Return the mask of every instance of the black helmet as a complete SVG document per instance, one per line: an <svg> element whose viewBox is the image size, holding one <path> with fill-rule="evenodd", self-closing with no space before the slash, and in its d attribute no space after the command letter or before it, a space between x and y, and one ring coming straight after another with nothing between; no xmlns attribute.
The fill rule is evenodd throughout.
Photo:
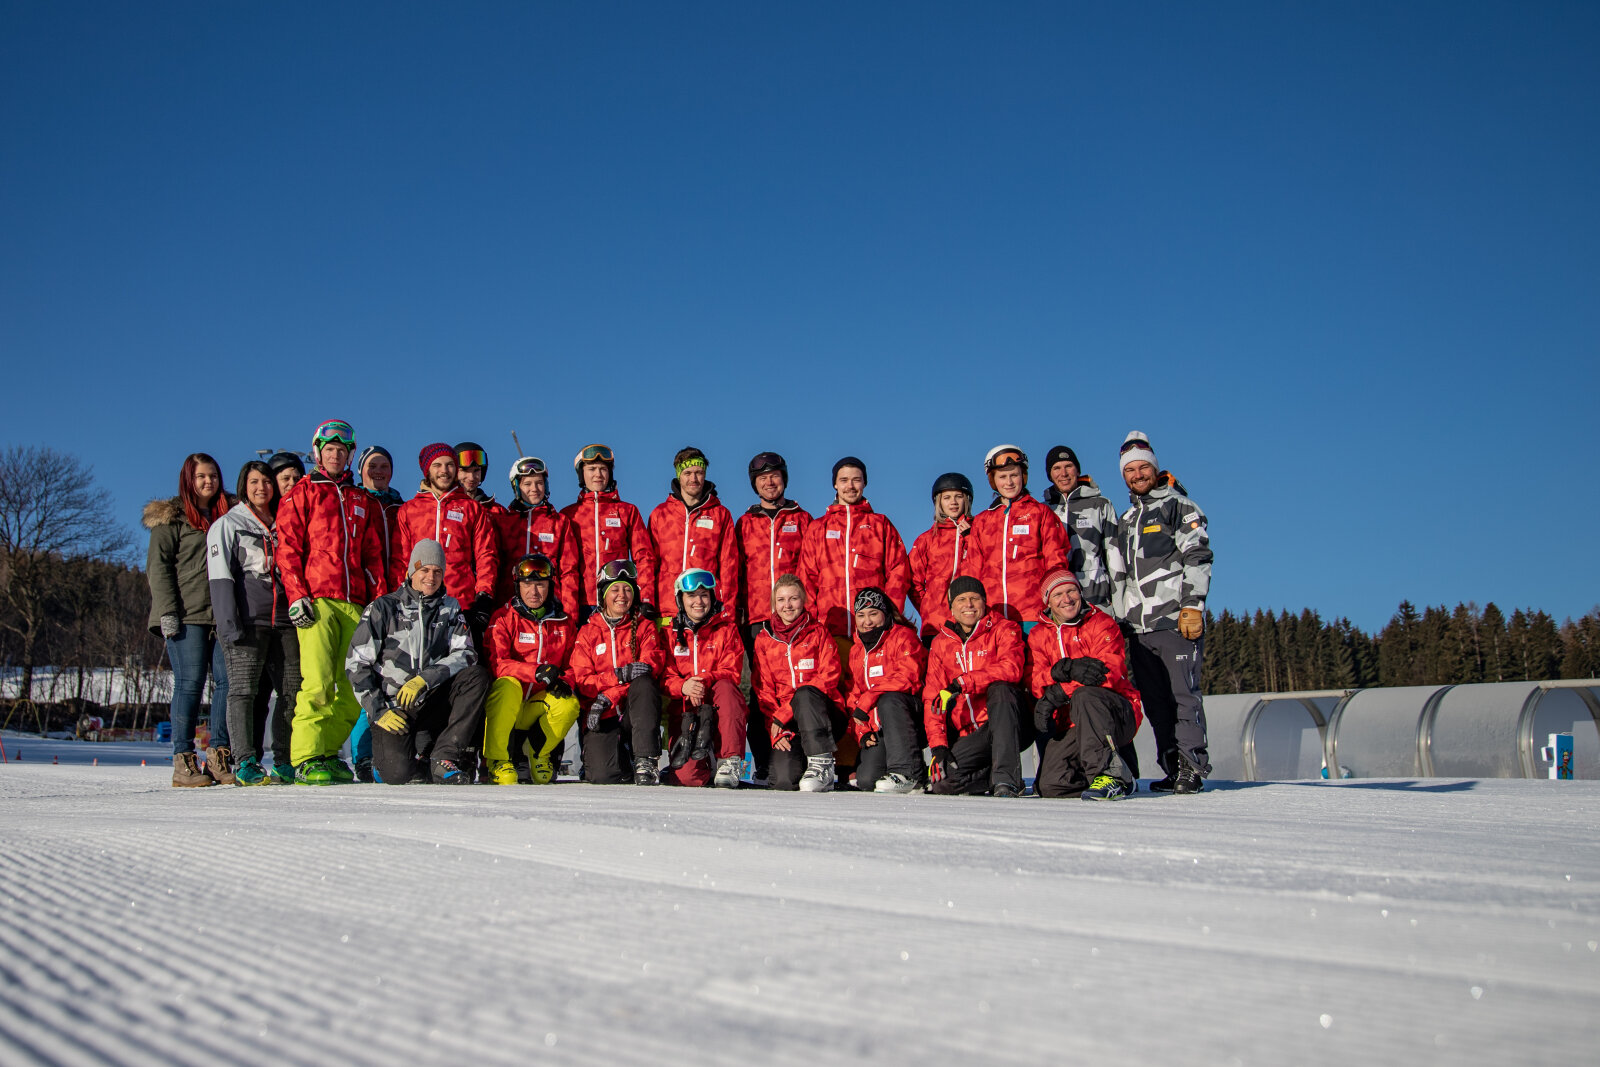
<svg viewBox="0 0 1600 1067"><path fill-rule="evenodd" d="M284 450L273 454L267 461L267 465L274 476L284 469L293 467L302 478L306 473L304 464L298 455Z"/></svg>
<svg viewBox="0 0 1600 1067"><path fill-rule="evenodd" d="M952 490L961 492L969 498L974 496L973 485L967 477L957 472L950 472L940 475L934 482L932 488L932 499L936 501L941 493Z"/></svg>
<svg viewBox="0 0 1600 1067"><path fill-rule="evenodd" d="M751 459L748 468L748 472L752 490L755 489L755 479L759 474L771 471L776 471L782 474L786 487L789 476L786 460L780 454L773 452L762 452Z"/></svg>

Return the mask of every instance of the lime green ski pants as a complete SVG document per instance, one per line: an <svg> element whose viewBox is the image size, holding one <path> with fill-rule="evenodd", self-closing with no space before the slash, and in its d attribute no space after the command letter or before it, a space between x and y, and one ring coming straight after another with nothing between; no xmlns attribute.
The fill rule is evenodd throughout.
<svg viewBox="0 0 1600 1067"><path fill-rule="evenodd" d="M290 760L297 766L309 759L335 756L350 734L362 710L353 692L345 667L350 643L361 617L361 609L351 602L328 598L316 598L315 603L315 620L311 626L297 631L301 666L301 686L297 696L291 733Z"/></svg>

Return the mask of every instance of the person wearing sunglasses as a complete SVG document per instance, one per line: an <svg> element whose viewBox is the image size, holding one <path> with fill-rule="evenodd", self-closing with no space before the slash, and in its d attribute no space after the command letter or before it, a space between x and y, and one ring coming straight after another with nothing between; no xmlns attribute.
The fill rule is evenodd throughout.
<svg viewBox="0 0 1600 1067"><path fill-rule="evenodd" d="M502 558L514 561L535 554L546 556L555 568L556 591L564 609L575 614L582 603L582 551L573 522L554 507L548 498L548 470L543 460L537 457L519 457L512 465L509 473L512 501L504 513L497 517ZM516 591L510 567L502 569L503 577L496 599L499 604L506 604Z"/></svg>
<svg viewBox="0 0 1600 1067"><path fill-rule="evenodd" d="M294 486L278 505L279 571L289 603L288 618L298 629L301 681L296 701L290 748L298 783L320 785L354 781L354 772L337 756L362 710L344 668L347 654L364 606L383 594L389 584L379 528L382 521L370 495L355 485L348 469L356 441L350 423L332 419L316 427L311 448L317 467Z"/></svg>
<svg viewBox="0 0 1600 1067"><path fill-rule="evenodd" d="M992 505L973 519L971 550L965 572L979 579L992 601L991 610L1021 624L1025 633L1043 615L1038 596L1039 584L1045 574L1067 567L1069 558L1067 533L1055 513L1027 491L1028 457L1018 446L1006 444L992 448L985 458L985 471L995 495Z"/></svg>
<svg viewBox="0 0 1600 1067"><path fill-rule="evenodd" d="M871 585L884 591L901 612L912 583L911 569L903 539L888 517L874 511L864 492L867 481L866 465L859 459L848 455L834 464L832 477L837 500L806 531L797 573L812 596L812 610L839 640L841 656L847 651L853 628L853 601L856 592Z"/></svg>
<svg viewBox="0 0 1600 1067"><path fill-rule="evenodd" d="M488 460L487 451L475 442L468 441L457 444L454 450L459 472L459 480L464 492L486 510L492 519L498 519L507 509L482 487L486 478Z"/></svg>
<svg viewBox="0 0 1600 1067"><path fill-rule="evenodd" d="M492 784L549 784L556 776L552 756L580 715L569 662L578 630L555 593L556 569L549 557L538 553L524 555L508 569L517 592L492 618L485 641L489 666L495 678L487 697L484 748Z"/></svg>
<svg viewBox="0 0 1600 1067"><path fill-rule="evenodd" d="M1135 682L1152 729L1164 778L1151 784L1152 791L1189 794L1201 791L1210 767L1200 682L1203 658L1204 616L1213 556L1204 513L1159 466L1147 435L1135 430L1126 437L1120 452L1121 473L1129 490L1130 508L1122 514L1106 560L1113 584L1113 611L1132 635L1129 648Z"/></svg>
<svg viewBox="0 0 1600 1067"><path fill-rule="evenodd" d="M1047 452L1046 469L1051 485L1045 491L1043 502L1055 512L1065 528L1069 546L1069 567L1079 583L1084 600L1105 612L1111 608L1112 583L1106 564L1106 544L1116 537L1117 514L1113 505L1100 491L1092 478L1082 473L1075 452L1068 446L1056 445Z"/></svg>
<svg viewBox="0 0 1600 1067"><path fill-rule="evenodd" d="M850 713L850 728L861 748L855 778L858 791L903 794L921 790L925 774L918 721L919 696L925 669L925 650L910 622L895 610L884 591L869 586L858 592L854 602L855 634L852 644L846 705Z"/></svg>
<svg viewBox="0 0 1600 1067"><path fill-rule="evenodd" d="M955 471L938 476L932 487L934 524L917 537L909 554L913 582L910 593L911 599L921 619L920 636L924 647L929 645L947 618L946 591L950 582L962 572L971 549L971 531L973 492L972 482L965 476Z"/></svg>
<svg viewBox="0 0 1600 1067"><path fill-rule="evenodd" d="M699 787L710 783L719 788L739 788L749 712L739 684L744 662L744 646L736 625L728 618L717 595L717 577L709 570L696 568L681 573L674 583L675 616L670 630L671 645L667 650L664 684L668 697L670 767L663 779L667 784Z"/></svg>
<svg viewBox="0 0 1600 1067"><path fill-rule="evenodd" d="M596 576L599 607L579 630L571 661L572 674L580 697L580 729L584 781L600 784L620 784L630 779L636 785L659 785L660 737L660 680L665 663L658 624L639 610L638 572L631 560L613 560L600 567ZM631 765L631 779L623 770Z"/></svg>
<svg viewBox="0 0 1600 1067"><path fill-rule="evenodd" d="M592 444L582 448L573 460L580 487L578 500L561 511L577 529L583 556L583 597L580 608L580 619L585 620L599 607L599 572L603 565L614 560L629 560L633 565L640 595L654 596L656 591L657 558L647 525L636 507L619 499L614 474L615 453L605 444ZM635 606L645 617L654 621L658 616L657 608L647 601Z"/></svg>
<svg viewBox="0 0 1600 1067"><path fill-rule="evenodd" d="M755 653L760 665L754 673L760 689L760 700L772 748L769 789L814 792L833 791L837 780L836 745L847 729L839 690L842 668L837 642L826 626L807 610L805 586L795 574L782 574L774 581L772 614L756 638Z"/></svg>
<svg viewBox="0 0 1600 1067"><path fill-rule="evenodd" d="M397 512L397 536L391 562L392 579L396 585L403 581L404 568L413 547L423 539L439 542L445 554L445 592L464 607L469 624L479 645L492 612L497 575L499 538L497 526L486 509L470 496L460 481L456 450L440 441L422 447L417 460L423 476L418 491Z"/></svg>
<svg viewBox="0 0 1600 1067"><path fill-rule="evenodd" d="M659 564L655 604L665 607L676 603L675 575L695 568L712 572L729 622L734 621L739 595L739 557L733 517L717 496L715 483L707 480L708 460L700 449L688 446L674 455L674 475L667 498L653 510L648 524ZM663 626L670 624L664 614Z"/></svg>

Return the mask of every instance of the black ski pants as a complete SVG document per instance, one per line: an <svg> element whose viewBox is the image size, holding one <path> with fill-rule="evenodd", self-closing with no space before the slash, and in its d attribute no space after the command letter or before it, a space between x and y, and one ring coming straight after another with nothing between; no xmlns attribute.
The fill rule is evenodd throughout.
<svg viewBox="0 0 1600 1067"><path fill-rule="evenodd" d="M747 733L747 741L754 765L753 779L760 780L767 778L773 752L767 724L768 716L759 706L755 673L757 663L754 651L755 638L764 627L764 623L742 624L740 631L746 654L745 663L749 678Z"/></svg>
<svg viewBox="0 0 1600 1067"><path fill-rule="evenodd" d="M222 644L228 685L226 715L229 737L234 760L262 757L269 725L267 717L267 696L270 691L277 692L276 721L271 730L271 747L275 760L285 766L289 761L289 741L296 696L300 687L300 663L297 631L292 627L252 626L243 631L238 642Z"/></svg>
<svg viewBox="0 0 1600 1067"><path fill-rule="evenodd" d="M441 685L427 690L420 708L412 708L402 733L392 733L374 726L371 731L373 766L384 784L406 785L414 779L429 782L428 760L459 761L463 752L474 748L483 728L484 705L490 683L490 675L482 665L474 664L463 669Z"/></svg>
<svg viewBox="0 0 1600 1067"><path fill-rule="evenodd" d="M1105 687L1079 687L1072 695L1068 710L1071 726L1045 739L1043 756L1035 782L1035 792L1041 797L1056 798L1080 795L1099 774L1110 774L1126 785L1132 785L1134 775L1117 750L1130 743L1136 730L1132 705L1125 697Z"/></svg>
<svg viewBox="0 0 1600 1067"><path fill-rule="evenodd" d="M881 728L877 744L861 749L856 770L856 785L859 790L872 791L877 781L891 771L919 781L925 772L916 724L920 704L915 694L892 692L882 694L877 700L876 709Z"/></svg>
<svg viewBox="0 0 1600 1067"><path fill-rule="evenodd" d="M581 745L584 781L595 784L625 784L633 781L632 759L641 757L658 759L661 753L660 723L662 710L659 685L653 677L645 676L631 682L614 718L603 718L597 727L583 730ZM586 721L586 707L580 715L580 723Z"/></svg>
<svg viewBox="0 0 1600 1067"><path fill-rule="evenodd" d="M838 739L844 735L846 723L843 713L819 690L812 686L801 686L794 695L790 703L794 713L796 737L792 740L788 751L772 750L769 768L769 788L776 790L796 791L807 764L807 756L832 756ZM768 729L763 721L761 730Z"/></svg>
<svg viewBox="0 0 1600 1067"><path fill-rule="evenodd" d="M1151 725L1161 767L1169 775L1177 771L1171 755L1179 752L1204 776L1210 772L1205 721L1200 686L1204 639L1189 641L1175 629L1134 634L1127 644L1134 682L1140 693L1144 712Z"/></svg>
<svg viewBox="0 0 1600 1067"><path fill-rule="evenodd" d="M1007 783L1020 794L1022 786L1021 751L1034 739L1030 704L1028 715L1023 715L1021 692L1017 686L1007 682L994 682L985 690L987 721L972 732L958 739L950 747L957 769L932 785L932 792L940 794L984 794L1000 783Z"/></svg>

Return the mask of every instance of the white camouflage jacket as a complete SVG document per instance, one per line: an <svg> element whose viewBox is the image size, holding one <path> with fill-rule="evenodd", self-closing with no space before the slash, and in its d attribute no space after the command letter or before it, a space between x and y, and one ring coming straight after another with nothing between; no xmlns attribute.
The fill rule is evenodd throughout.
<svg viewBox="0 0 1600 1067"><path fill-rule="evenodd" d="M1113 613L1138 633L1176 629L1179 611L1184 608L1203 609L1209 589L1212 559L1205 515L1193 501L1169 486L1160 486L1143 496L1132 496L1132 505L1119 519L1116 536L1108 545L1107 561L1114 588Z"/></svg>
<svg viewBox="0 0 1600 1067"><path fill-rule="evenodd" d="M1117 535L1118 518L1113 505L1094 485L1082 481L1064 498L1053 484L1045 491L1044 503L1054 511L1067 529L1070 544L1069 567L1077 579L1085 600L1104 610L1111 610L1113 595L1113 585L1106 558L1107 546Z"/></svg>

